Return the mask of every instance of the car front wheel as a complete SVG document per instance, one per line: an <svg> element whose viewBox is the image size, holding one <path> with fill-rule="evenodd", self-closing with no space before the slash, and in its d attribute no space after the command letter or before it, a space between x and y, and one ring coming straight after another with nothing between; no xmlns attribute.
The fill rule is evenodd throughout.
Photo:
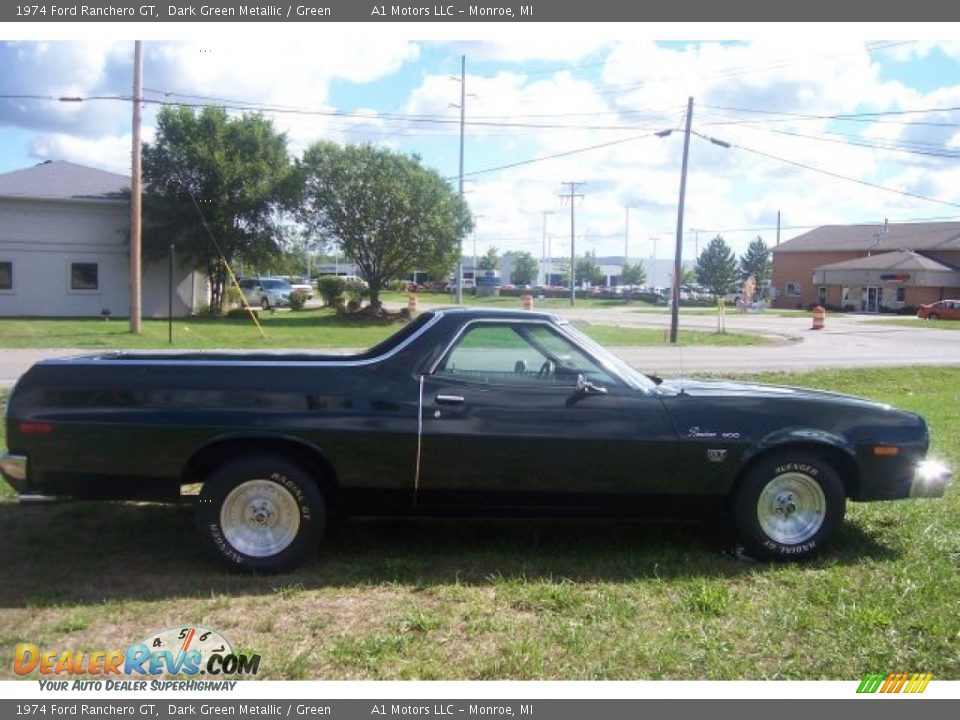
<svg viewBox="0 0 960 720"><path fill-rule="evenodd" d="M798 453L779 453L763 460L748 471L734 497L733 510L735 524L741 541L751 555L759 559L772 560L805 559L817 553L844 520L846 499L843 485L835 469L816 454Z"/></svg>
<svg viewBox="0 0 960 720"><path fill-rule="evenodd" d="M261 301L261 306L263 310L269 310L270 308L270 303L268 298L267 297L263 297Z"/></svg>
<svg viewBox="0 0 960 720"><path fill-rule="evenodd" d="M280 457L267 455L239 458L222 465L212 473L204 484L197 503L195 518L197 529L213 557L239 570L271 572L286 570L299 564L315 551L323 534L326 520L326 505L322 494L311 476L299 466Z"/></svg>

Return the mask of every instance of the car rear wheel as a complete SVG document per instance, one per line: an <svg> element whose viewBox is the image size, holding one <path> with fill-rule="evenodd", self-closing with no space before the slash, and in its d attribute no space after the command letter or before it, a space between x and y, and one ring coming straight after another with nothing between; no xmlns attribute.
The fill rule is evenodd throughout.
<svg viewBox="0 0 960 720"><path fill-rule="evenodd" d="M211 474L204 484L196 507L195 520L198 531L213 556L233 568L249 571L275 572L295 567L315 551L323 534L326 518L326 505L322 494L311 476L303 468L278 456L239 457L222 465Z"/></svg>
<svg viewBox="0 0 960 720"><path fill-rule="evenodd" d="M777 560L804 559L817 553L843 521L845 510L845 490L836 470L819 456L800 452L779 453L762 460L750 469L737 490L733 504L734 521L741 541L751 555L760 559Z"/></svg>

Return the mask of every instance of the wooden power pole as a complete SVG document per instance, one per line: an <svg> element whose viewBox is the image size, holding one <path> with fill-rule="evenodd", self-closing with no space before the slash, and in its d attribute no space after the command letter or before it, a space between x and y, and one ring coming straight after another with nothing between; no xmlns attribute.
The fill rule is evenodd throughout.
<svg viewBox="0 0 960 720"><path fill-rule="evenodd" d="M130 307L129 324L131 333L137 334L141 333L141 237L142 233L141 218L141 115L142 85L142 44L139 40L135 42L134 65L132 133L132 158L130 216Z"/></svg>

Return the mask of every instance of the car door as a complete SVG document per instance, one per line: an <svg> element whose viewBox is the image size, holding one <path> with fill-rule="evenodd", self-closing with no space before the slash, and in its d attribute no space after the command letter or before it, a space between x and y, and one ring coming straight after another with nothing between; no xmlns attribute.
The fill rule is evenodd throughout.
<svg viewBox="0 0 960 720"><path fill-rule="evenodd" d="M463 505L509 508L541 508L605 506L658 491L668 484L676 462L676 436L657 393L633 387L600 364L547 321L476 321L469 323L431 372L423 377L420 467L417 478L416 501L419 507Z"/></svg>

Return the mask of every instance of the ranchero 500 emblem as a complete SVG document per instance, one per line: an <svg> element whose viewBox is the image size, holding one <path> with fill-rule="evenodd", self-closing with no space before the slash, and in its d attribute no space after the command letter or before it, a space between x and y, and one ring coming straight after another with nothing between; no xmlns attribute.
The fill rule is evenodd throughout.
<svg viewBox="0 0 960 720"><path fill-rule="evenodd" d="M726 459L727 451L726 449L707 449L707 457L710 462L717 463L723 462Z"/></svg>

